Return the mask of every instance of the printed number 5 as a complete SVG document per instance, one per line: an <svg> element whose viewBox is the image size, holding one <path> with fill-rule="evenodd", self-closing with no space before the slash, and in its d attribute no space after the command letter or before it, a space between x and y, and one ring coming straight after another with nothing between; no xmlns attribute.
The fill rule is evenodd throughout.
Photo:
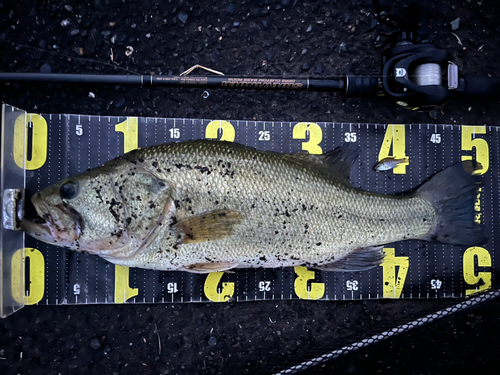
<svg viewBox="0 0 500 375"><path fill-rule="evenodd" d="M467 151L472 151L475 147L476 155L475 159L482 165L482 169L478 171L474 174L483 175L488 171L489 167L489 147L487 141L483 139L479 138L475 138L475 135L480 134L486 134L486 126L462 126L462 150ZM464 155L466 156L462 156L462 161L467 160L472 160L473 157L469 155Z"/></svg>
<svg viewBox="0 0 500 375"><path fill-rule="evenodd" d="M81 124L77 124L76 127L76 135L81 136L83 135L83 128Z"/></svg>

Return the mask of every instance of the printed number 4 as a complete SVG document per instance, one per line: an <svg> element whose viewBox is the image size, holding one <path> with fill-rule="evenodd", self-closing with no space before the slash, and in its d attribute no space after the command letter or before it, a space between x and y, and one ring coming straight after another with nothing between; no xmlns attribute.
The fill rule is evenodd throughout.
<svg viewBox="0 0 500 375"><path fill-rule="evenodd" d="M169 128L170 136L171 138L176 139L180 138L180 130L177 128L171 128L170 130Z"/></svg>
<svg viewBox="0 0 500 375"><path fill-rule="evenodd" d="M259 141L269 141L270 139L270 132L268 131L259 131Z"/></svg>
<svg viewBox="0 0 500 375"><path fill-rule="evenodd" d="M345 142L356 142L357 140L357 134L353 132L348 132L346 133L345 134Z"/></svg>

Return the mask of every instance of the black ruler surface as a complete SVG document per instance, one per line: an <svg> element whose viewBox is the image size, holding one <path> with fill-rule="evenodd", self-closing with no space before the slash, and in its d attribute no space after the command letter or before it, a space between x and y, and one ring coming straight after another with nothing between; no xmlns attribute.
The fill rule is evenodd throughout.
<svg viewBox="0 0 500 375"><path fill-rule="evenodd" d="M499 131L497 127L412 124L313 123L267 122L255 121L112 117L76 115L27 114L26 187L31 194L64 178L97 166L132 149L164 143L206 138L232 141L262 149L286 153L302 152L323 153L347 142L357 143L360 153L350 180L355 187L388 194L397 194L415 188L433 174L447 166L468 158L476 158L484 168L479 172L485 184L478 193L474 208L477 212L476 220L484 224L490 241L486 246L453 246L412 240L385 245L386 258L381 266L365 272L333 273L315 271L302 267L283 269L254 269L238 270L230 274L215 272L208 275L199 275L182 272L164 272L115 266L96 256L81 254L45 244L26 235L26 304L58 304L186 302L272 300L277 299L312 299L335 300L389 298L428 298L463 297L491 288L495 271L496 236L494 228L498 226L499 211L498 188L498 169ZM407 162L386 173L376 173L372 166L385 157L406 158ZM11 142L22 142L21 136Z"/></svg>

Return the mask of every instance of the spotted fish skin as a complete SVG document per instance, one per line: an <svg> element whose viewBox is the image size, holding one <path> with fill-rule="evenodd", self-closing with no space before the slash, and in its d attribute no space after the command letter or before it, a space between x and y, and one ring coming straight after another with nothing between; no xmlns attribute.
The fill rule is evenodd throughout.
<svg viewBox="0 0 500 375"><path fill-rule="evenodd" d="M391 196L364 191L351 186L343 172L350 169L343 148L322 156L300 154L296 156L263 151L229 142L200 140L155 146L133 151L84 174L64 180L34 196L33 201L39 215L48 218L45 228L53 221L59 228L72 227L75 217L64 219L64 207L77 213L82 226L80 236L65 238L65 232L53 229L48 233L33 224L24 226L29 233L47 242L54 243L52 233L59 233L59 245L99 255L111 262L125 266L164 270L184 270L194 272L224 271L232 268L305 266L328 270L364 270L380 264L383 258L379 245L409 239L436 239L445 242L436 232L440 219L438 212L439 201L429 189L398 196ZM60 198L61 187L69 183L76 186L75 196L68 199ZM465 193L459 191L461 197L475 192L470 173L464 173ZM47 216L48 207L61 207L62 211L57 213L62 219Z"/></svg>

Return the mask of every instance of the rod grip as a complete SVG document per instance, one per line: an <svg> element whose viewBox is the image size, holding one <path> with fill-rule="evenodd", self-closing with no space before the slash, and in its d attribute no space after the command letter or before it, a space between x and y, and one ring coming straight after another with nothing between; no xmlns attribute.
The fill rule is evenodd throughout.
<svg viewBox="0 0 500 375"><path fill-rule="evenodd" d="M345 89L345 96L351 97L377 96L379 89L379 78L374 76L357 76L349 74L345 77L346 82Z"/></svg>
<svg viewBox="0 0 500 375"><path fill-rule="evenodd" d="M500 78L496 78L484 76L464 76L464 85L463 96L473 98L477 98L500 99Z"/></svg>

